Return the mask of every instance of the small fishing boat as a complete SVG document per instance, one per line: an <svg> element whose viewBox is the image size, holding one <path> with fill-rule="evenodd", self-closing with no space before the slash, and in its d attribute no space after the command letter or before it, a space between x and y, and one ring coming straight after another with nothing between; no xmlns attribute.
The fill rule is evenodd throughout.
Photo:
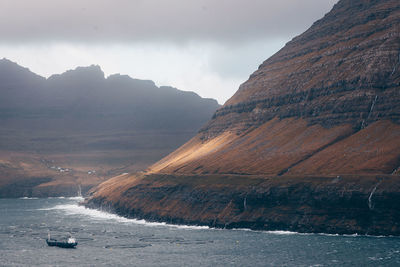
<svg viewBox="0 0 400 267"><path fill-rule="evenodd" d="M60 240L54 239L50 237L50 233L49 232L48 237L46 240L46 244L47 242L48 246L55 246L63 248L74 248L76 247L78 243L76 241L73 237L69 237L64 240Z"/></svg>

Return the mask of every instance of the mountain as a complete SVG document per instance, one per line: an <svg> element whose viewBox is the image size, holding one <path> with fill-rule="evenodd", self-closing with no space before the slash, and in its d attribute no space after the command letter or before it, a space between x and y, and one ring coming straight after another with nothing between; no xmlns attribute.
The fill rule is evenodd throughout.
<svg viewBox="0 0 400 267"><path fill-rule="evenodd" d="M186 92L167 86L158 87L151 81L134 79L126 75L115 74L106 78L100 66L79 67L61 74L53 75L46 79L6 59L1 59L0 64L0 169L0 197L10 196L53 195L75 195L79 184L86 190L110 177L124 172L144 170L148 166L169 153L195 135L197 131L212 115L219 106L215 100L202 98L193 92Z"/></svg>
<svg viewBox="0 0 400 267"><path fill-rule="evenodd" d="M229 228L242 227L258 229L310 232L377 234L400 235L400 211L396 205L400 199L400 42L400 2L393 0L340 0L329 13L312 25L307 31L291 40L278 52L263 63L225 104L215 112L212 119L189 141L178 149L150 167L146 175L134 175L114 178L99 186L87 203L89 207L109 206L111 210L120 214L152 220L163 220L175 223L198 224Z"/></svg>

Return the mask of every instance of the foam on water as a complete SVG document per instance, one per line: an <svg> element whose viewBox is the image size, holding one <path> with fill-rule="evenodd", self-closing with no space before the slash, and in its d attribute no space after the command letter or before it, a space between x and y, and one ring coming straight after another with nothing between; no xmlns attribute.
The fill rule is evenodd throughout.
<svg viewBox="0 0 400 267"><path fill-rule="evenodd" d="M346 237L355 238L359 237L378 238L385 238L394 237L392 236L376 236L370 235L356 234L358 233L352 234L339 234L319 233L306 233L291 231L275 230L271 231L267 230L254 230L246 228L234 228L230 230L239 231L247 231L258 232L267 234L280 235L298 235L307 236L314 235L332 237Z"/></svg>
<svg viewBox="0 0 400 267"><path fill-rule="evenodd" d="M48 199L65 199L78 200L82 200L80 201L84 200L84 197L80 196L70 197L59 196L61 197L48 197Z"/></svg>
<svg viewBox="0 0 400 267"><path fill-rule="evenodd" d="M124 224L130 223L148 226L154 227L158 227L162 226L167 227L172 227L182 229L198 230L211 229L207 226L200 226L178 225L168 224L164 222L149 222L145 220L134 219L130 219L114 214L99 210L91 209L79 205L75 203L73 204L67 204L57 205L53 207L42 209L40 210L60 210L64 211L68 215L83 215L88 216L96 220L111 220L120 223L126 223Z"/></svg>
<svg viewBox="0 0 400 267"><path fill-rule="evenodd" d="M274 231L262 231L269 234L282 235L299 235L303 234L303 233L288 231L283 231L278 230Z"/></svg>
<svg viewBox="0 0 400 267"><path fill-rule="evenodd" d="M83 215L88 216L96 220L112 220L119 223L130 223L147 226L154 227L169 227L182 229L197 230L203 230L207 229L212 230L224 230L217 228L211 228L207 226L202 226L180 225L170 224L163 222L149 222L145 220L141 219L131 219L120 216L115 214L100 210L86 208L86 207L78 205L76 202L71 204L67 204L57 205L53 207L40 209L38 210L60 210L64 211L68 215ZM255 230L244 228L234 228L230 230L241 231L247 231L260 232L268 234L279 235L286 235L284 236L293 235L317 235L331 237L365 237L380 238L386 236L375 236L355 234L339 234L317 233L302 233L293 231L273 230L275 231ZM85 199L81 197L70 197L66 199L68 199L81 201Z"/></svg>
<svg viewBox="0 0 400 267"><path fill-rule="evenodd" d="M39 199L40 198L32 197L22 197L18 199L22 199L27 200L35 199Z"/></svg>
<svg viewBox="0 0 400 267"><path fill-rule="evenodd" d="M69 197L66 199L77 200L82 201L85 199L81 196L77 196L75 197Z"/></svg>

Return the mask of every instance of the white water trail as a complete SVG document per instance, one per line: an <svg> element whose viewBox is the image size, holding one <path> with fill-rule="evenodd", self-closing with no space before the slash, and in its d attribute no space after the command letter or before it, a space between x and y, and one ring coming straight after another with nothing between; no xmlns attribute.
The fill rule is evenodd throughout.
<svg viewBox="0 0 400 267"><path fill-rule="evenodd" d="M81 185L79 184L78 183L78 188L77 197L82 197Z"/></svg>
<svg viewBox="0 0 400 267"><path fill-rule="evenodd" d="M375 97L372 104L368 115L367 120L369 119L374 107L378 97L378 95L375 95Z"/></svg>
<svg viewBox="0 0 400 267"><path fill-rule="evenodd" d="M132 224L141 225L149 227L167 227L180 229L195 230L210 230L221 231L226 230L221 228L211 228L207 226L178 225L170 224L163 222L149 222L145 220L133 219L129 219L118 215L103 211L99 210L91 209L81 206L76 203L70 203L68 204L62 204L47 208L37 209L40 210L44 210L48 211L53 210L58 210L63 212L67 215L72 215L74 216L79 215L89 217L91 222L113 221L117 223ZM364 236L375 237L385 237L383 236L374 236L354 234L339 234L317 233L302 233L293 231L275 230L270 231L266 230L254 230L246 228L233 228L228 231L243 231L258 232L275 235L319 235L333 237L341 236L352 237L360 237ZM372 191L375 191L378 186L381 183L379 182ZM71 199L78 199L77 198L68 198Z"/></svg>
<svg viewBox="0 0 400 267"><path fill-rule="evenodd" d="M370 117L376 103L378 96L379 95L375 95L375 97L373 101L369 111L366 119L362 121L361 128L362 129L364 129L365 128L368 121Z"/></svg>
<svg viewBox="0 0 400 267"><path fill-rule="evenodd" d="M154 227L160 227L160 226L177 228L182 229L198 230L211 229L207 226L200 226L178 225L168 224L164 222L149 222L145 220L134 219L130 219L114 214L99 210L91 209L79 205L75 203L71 204L65 204L57 205L53 207L42 209L40 210L59 210L65 212L66 215L81 215L90 217L93 221L114 221L119 223L130 224L134 224L147 226Z"/></svg>
<svg viewBox="0 0 400 267"><path fill-rule="evenodd" d="M382 181L382 180L378 182L373 189L370 194L368 200L368 205L370 210L374 209L373 208L372 197L376 190L378 186L379 186Z"/></svg>

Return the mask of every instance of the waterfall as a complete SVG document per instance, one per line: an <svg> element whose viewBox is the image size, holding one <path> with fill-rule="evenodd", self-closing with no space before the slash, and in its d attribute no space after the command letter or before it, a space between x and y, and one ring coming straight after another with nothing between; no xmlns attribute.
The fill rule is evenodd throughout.
<svg viewBox="0 0 400 267"><path fill-rule="evenodd" d="M368 120L372 112L376 102L378 95L375 95L375 99L374 99L370 109L369 113L367 117L367 121Z"/></svg>
<svg viewBox="0 0 400 267"><path fill-rule="evenodd" d="M382 180L378 182L373 189L370 194L368 200L368 205L370 210L374 209L373 208L372 197L376 190L378 186L379 186L382 181Z"/></svg>
<svg viewBox="0 0 400 267"><path fill-rule="evenodd" d="M79 194L76 196L81 197L82 197L81 187L80 183L78 186L78 190L77 194Z"/></svg>
<svg viewBox="0 0 400 267"><path fill-rule="evenodd" d="M371 113L372 113L376 102L378 97L378 95L375 95L375 97L370 108L368 115L366 119L362 121L361 129L365 128L366 125L368 120L370 117Z"/></svg>

